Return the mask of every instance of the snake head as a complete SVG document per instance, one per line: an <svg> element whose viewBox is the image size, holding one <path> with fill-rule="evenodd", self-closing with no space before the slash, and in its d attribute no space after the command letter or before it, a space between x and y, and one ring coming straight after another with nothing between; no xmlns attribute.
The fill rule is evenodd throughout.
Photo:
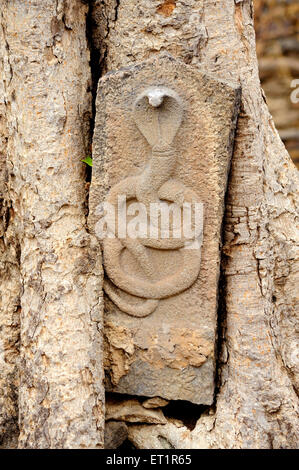
<svg viewBox="0 0 299 470"><path fill-rule="evenodd" d="M171 144L182 122L183 110L182 100L175 91L163 86L154 86L147 89L137 97L134 106L133 114L137 126L148 142L152 148L162 142L167 145Z"/></svg>

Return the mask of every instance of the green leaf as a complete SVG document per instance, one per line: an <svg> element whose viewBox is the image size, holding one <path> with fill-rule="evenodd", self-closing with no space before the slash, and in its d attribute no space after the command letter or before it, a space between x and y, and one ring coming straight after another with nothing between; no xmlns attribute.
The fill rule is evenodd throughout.
<svg viewBox="0 0 299 470"><path fill-rule="evenodd" d="M85 157L87 158L80 160L85 163L89 166L92 167L92 158L89 156Z"/></svg>

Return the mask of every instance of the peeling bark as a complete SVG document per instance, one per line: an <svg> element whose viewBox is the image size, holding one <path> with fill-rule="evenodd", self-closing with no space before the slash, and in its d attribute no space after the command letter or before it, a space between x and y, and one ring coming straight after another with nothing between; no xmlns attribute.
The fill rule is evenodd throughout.
<svg viewBox="0 0 299 470"><path fill-rule="evenodd" d="M20 289L18 260L19 256L19 246L14 234L14 214L7 189L7 172L6 161L8 130L6 120L5 91L5 81L1 79L0 84L0 447L16 447L18 432L18 409L17 405L18 387L18 377L17 362L19 351L19 319ZM0 76L4 77L4 72L9 72L9 65L7 59L7 50L2 28L0 28L0 57Z"/></svg>
<svg viewBox="0 0 299 470"><path fill-rule="evenodd" d="M7 127L9 131L7 162L9 177L8 185L15 217L15 232L21 247L20 265L22 285L21 308L21 347L19 412L20 430L19 447L44 448L103 447L103 401L101 339L101 291L102 271L100 257L86 228L86 186L84 165L80 160L86 156L90 139L89 130L91 114L91 82L86 33L87 6L80 1L15 1L2 1L2 22L10 67L6 72L6 96Z"/></svg>

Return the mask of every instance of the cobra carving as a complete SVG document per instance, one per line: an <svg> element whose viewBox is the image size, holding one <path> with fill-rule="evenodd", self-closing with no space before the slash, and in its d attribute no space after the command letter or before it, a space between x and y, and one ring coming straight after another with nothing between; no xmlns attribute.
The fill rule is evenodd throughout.
<svg viewBox="0 0 299 470"><path fill-rule="evenodd" d="M103 242L103 249L106 278L104 282L104 289L109 298L114 302L121 311L136 317L144 317L154 312L159 304L160 300L180 293L189 288L196 280L199 274L201 254L200 247L196 249L185 249L186 240L183 236L179 238L166 238L160 237L154 238L125 239L113 238L106 238ZM148 142L151 148L151 153L149 161L140 175L129 177L121 181L112 188L105 200L116 207L119 195L125 195L127 202L134 200L143 204L149 212L151 203L176 203L181 209L185 202L193 203L199 202L197 195L180 181L172 178L176 164L176 153L172 143L182 122L183 112L183 104L177 93L165 87L150 87L137 98L134 106L133 113L136 125ZM151 258L151 250L179 250L181 254L181 262L176 271L162 279L157 280L156 269ZM139 265L144 275L140 278L125 271L121 264L121 257L123 250L128 250ZM132 302L128 300L132 295Z"/></svg>

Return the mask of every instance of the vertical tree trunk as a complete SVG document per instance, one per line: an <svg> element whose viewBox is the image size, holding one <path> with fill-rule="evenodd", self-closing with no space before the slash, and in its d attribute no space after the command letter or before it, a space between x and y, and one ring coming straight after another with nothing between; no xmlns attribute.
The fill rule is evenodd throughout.
<svg viewBox="0 0 299 470"><path fill-rule="evenodd" d="M19 400L20 433L19 446L24 447L58 448L63 447L101 447L103 440L103 403L101 337L101 269L100 258L86 229L86 186L84 165L81 160L89 149L89 129L91 113L91 82L86 33L87 6L79 1L15 1L1 1L2 19L8 64L5 71L5 101L9 134L7 154L8 186L14 212L15 235L19 241L21 249L20 269L22 286L21 307L21 354Z"/></svg>
<svg viewBox="0 0 299 470"><path fill-rule="evenodd" d="M19 247L14 230L13 212L7 189L7 171L6 162L8 131L6 119L6 111L4 87L5 82L1 78L0 83L0 446L6 447L15 446L17 439L18 422L17 393L18 385L17 362L19 351L19 303L20 290L19 269ZM0 77L4 77L4 73L7 72L8 67L5 38L1 27L0 32Z"/></svg>
<svg viewBox="0 0 299 470"><path fill-rule="evenodd" d="M16 428L16 358L18 354L18 315L21 307L21 338L19 400L20 447L46 448L103 446L103 427L102 302L102 267L97 245L86 229L87 189L84 167L80 160L90 151L91 73L95 83L100 74L139 62L165 50L177 58L216 77L241 83L242 100L228 189L224 230L217 372L218 386L214 405L201 415L194 430L185 437L185 447L262 448L297 447L298 367L296 330L298 270L298 233L295 229L298 216L298 174L277 134L260 86L255 48L252 0L225 0L221 3L209 0L90 0L0 0L2 33L0 71L2 76L0 88L0 260L1 344L4 352L0 357L0 430L5 438L2 445L9 446ZM156 436L162 435L165 446L180 447L180 443L168 425L130 426L130 439L138 447L156 448L162 443ZM86 35L93 40L91 66ZM91 21L86 29L87 4Z"/></svg>

